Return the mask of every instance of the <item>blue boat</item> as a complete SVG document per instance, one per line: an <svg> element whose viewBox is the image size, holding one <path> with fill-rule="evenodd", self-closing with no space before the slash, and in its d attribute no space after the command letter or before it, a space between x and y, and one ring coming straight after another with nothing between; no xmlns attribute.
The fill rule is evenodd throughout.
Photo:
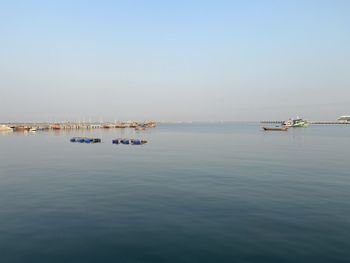
<svg viewBox="0 0 350 263"><path fill-rule="evenodd" d="M100 143L101 141L101 139L97 138L86 138L78 137L74 137L70 139L70 142L86 143L90 144L91 143Z"/></svg>
<svg viewBox="0 0 350 263"><path fill-rule="evenodd" d="M132 145L142 145L148 142L146 140L136 139L131 139L130 141Z"/></svg>
<svg viewBox="0 0 350 263"><path fill-rule="evenodd" d="M120 144L121 143L121 139L113 139L112 142L112 144Z"/></svg>
<svg viewBox="0 0 350 263"><path fill-rule="evenodd" d="M84 141L80 141L84 138L78 137L74 137L70 139L70 142L82 142Z"/></svg>
<svg viewBox="0 0 350 263"><path fill-rule="evenodd" d="M141 145L141 140L137 139L132 139L131 142L132 145Z"/></svg>
<svg viewBox="0 0 350 263"><path fill-rule="evenodd" d="M128 139L123 139L119 141L121 142L119 143L124 144L130 144L130 140Z"/></svg>
<svg viewBox="0 0 350 263"><path fill-rule="evenodd" d="M93 140L89 138L85 138L84 141L86 143L91 143L92 141Z"/></svg>
<svg viewBox="0 0 350 263"><path fill-rule="evenodd" d="M121 144L130 145L128 144L135 145L142 145L148 142L146 140L136 139L129 139L125 138L121 139L122 138L112 139L112 144Z"/></svg>

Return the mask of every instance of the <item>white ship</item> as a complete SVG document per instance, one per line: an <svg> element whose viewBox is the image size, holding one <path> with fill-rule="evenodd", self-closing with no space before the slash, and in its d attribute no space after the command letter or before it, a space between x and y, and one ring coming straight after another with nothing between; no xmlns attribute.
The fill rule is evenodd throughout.
<svg viewBox="0 0 350 263"><path fill-rule="evenodd" d="M346 122L350 122L350 115L343 115L345 116L340 116L338 119L338 121Z"/></svg>

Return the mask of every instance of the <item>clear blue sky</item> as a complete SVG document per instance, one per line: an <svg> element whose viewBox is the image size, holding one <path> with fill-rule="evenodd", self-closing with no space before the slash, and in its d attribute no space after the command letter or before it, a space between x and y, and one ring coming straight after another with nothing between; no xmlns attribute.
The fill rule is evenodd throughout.
<svg viewBox="0 0 350 263"><path fill-rule="evenodd" d="M153 119L162 120L242 120L285 119L294 115L300 115L309 119L334 119L343 114L350 114L350 1L345 0L313 1L148 1L25 1L0 1L0 121L85 120Z"/></svg>

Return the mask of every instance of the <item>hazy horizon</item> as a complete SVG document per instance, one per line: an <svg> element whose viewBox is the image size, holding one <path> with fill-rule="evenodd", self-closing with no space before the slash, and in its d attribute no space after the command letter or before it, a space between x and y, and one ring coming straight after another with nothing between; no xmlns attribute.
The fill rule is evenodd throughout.
<svg viewBox="0 0 350 263"><path fill-rule="evenodd" d="M0 11L0 93L0 122L23 121L89 121L139 120L210 121L237 121L282 120L298 115L310 120L335 120L341 115L350 114L350 1L139 1L135 2L91 1L2 1Z"/></svg>

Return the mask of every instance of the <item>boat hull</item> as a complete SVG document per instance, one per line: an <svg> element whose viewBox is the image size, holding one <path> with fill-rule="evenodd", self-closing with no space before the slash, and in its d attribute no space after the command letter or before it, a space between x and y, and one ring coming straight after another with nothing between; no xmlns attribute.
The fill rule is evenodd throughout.
<svg viewBox="0 0 350 263"><path fill-rule="evenodd" d="M288 131L288 127L283 127L279 128L275 127L277 128L262 127L263 130L266 131Z"/></svg>

